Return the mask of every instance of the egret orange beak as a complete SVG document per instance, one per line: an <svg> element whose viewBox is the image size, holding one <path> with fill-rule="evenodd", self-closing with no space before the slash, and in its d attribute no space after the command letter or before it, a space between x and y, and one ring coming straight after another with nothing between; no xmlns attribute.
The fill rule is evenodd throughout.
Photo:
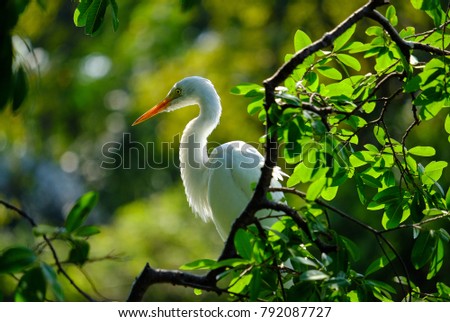
<svg viewBox="0 0 450 322"><path fill-rule="evenodd" d="M172 100L172 99L166 97L164 100L163 100L158 104L146 112L137 119L136 119L132 125L133 126L138 124L146 120L163 111L164 111Z"/></svg>

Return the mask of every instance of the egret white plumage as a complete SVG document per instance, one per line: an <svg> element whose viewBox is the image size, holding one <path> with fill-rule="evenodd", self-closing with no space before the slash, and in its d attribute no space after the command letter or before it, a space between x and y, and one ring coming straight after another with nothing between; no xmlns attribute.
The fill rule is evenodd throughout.
<svg viewBox="0 0 450 322"><path fill-rule="evenodd" d="M132 125L138 124L161 112L169 112L189 105L198 105L200 109L199 115L188 123L181 137L179 154L181 175L188 201L193 211L205 221L212 220L224 241L233 222L243 211L253 195L253 185L259 181L264 160L263 156L253 147L241 141L234 141L223 144L213 150L208 157L207 150L207 138L219 123L222 108L219 97L212 83L207 79L196 76L191 76L183 79L175 84L164 99L137 119ZM274 222L273 218L268 218L270 212L261 210L256 214L262 218L262 225L270 225ZM273 173L272 186L280 186L282 172L277 167ZM272 193L273 200L279 200L283 198L283 193Z"/></svg>

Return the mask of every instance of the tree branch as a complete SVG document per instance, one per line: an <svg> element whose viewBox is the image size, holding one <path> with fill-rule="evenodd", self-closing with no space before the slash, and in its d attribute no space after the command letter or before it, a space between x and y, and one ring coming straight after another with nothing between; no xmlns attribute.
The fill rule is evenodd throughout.
<svg viewBox="0 0 450 322"><path fill-rule="evenodd" d="M52 256L59 271L69 282L77 291L79 293L89 301L94 301L90 296L79 287L63 268L56 251L52 243L48 237L44 233L42 236L44 240L48 246L52 254ZM12 210L28 221L32 227L37 227L37 224L31 216L30 216L24 211L0 199L0 204L11 210Z"/></svg>
<svg viewBox="0 0 450 322"><path fill-rule="evenodd" d="M378 22L386 31L390 36L393 41L398 45L402 53L409 63L410 55L410 50L413 49L420 50L439 55L444 56L450 55L450 51L449 51L418 42L407 41L402 38L397 31L391 24L382 14L375 10L368 13L368 17Z"/></svg>
<svg viewBox="0 0 450 322"><path fill-rule="evenodd" d="M301 64L310 55L322 49L331 45L334 41L354 24L366 16L368 16L375 8L390 3L386 0L370 0L367 4L357 10L335 28L331 31L324 34L321 39L318 40L298 52L288 61L281 66L274 75L264 81L266 92L266 104L270 106L271 104L275 102L274 97L274 88L277 86L290 76L297 66Z"/></svg>
<svg viewBox="0 0 450 322"><path fill-rule="evenodd" d="M143 298L147 290L151 285L159 283L169 283L173 285L178 285L188 287L196 288L208 291L213 291L220 295L223 291L215 285L216 281L209 274L201 276L176 270L172 270L154 269L147 263L139 276L135 280L133 284L129 295L127 301L132 302L141 301Z"/></svg>

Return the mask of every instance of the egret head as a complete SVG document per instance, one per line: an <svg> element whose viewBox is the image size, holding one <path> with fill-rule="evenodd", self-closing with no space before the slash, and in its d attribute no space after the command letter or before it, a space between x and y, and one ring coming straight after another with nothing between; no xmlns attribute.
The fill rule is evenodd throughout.
<svg viewBox="0 0 450 322"><path fill-rule="evenodd" d="M186 106L199 104L200 100L207 98L211 95L218 96L211 82L207 79L197 76L191 76L183 79L175 84L164 99L159 103L139 117L132 125L136 125L148 119L161 112L169 112Z"/></svg>

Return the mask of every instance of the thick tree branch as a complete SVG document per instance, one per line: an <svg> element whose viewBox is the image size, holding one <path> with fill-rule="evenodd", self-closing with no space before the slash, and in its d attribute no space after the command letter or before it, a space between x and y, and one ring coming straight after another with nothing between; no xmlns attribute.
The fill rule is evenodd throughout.
<svg viewBox="0 0 450 322"><path fill-rule="evenodd" d="M290 76L297 66L301 64L307 57L316 52L331 45L334 41L354 24L366 16L368 16L375 8L389 3L389 1L383 0L370 0L367 4L357 10L330 32L325 33L323 37L298 52L288 61L281 66L274 75L264 81L266 92L266 104L269 106L275 102L274 91L275 87L277 86Z"/></svg>
<svg viewBox="0 0 450 322"><path fill-rule="evenodd" d="M410 50L413 49L420 50L439 55L447 56L450 55L450 51L449 51L418 42L407 41L402 38L397 31L388 20L382 14L375 10L368 13L368 17L378 22L390 36L393 41L398 45L402 53L405 57L408 62L410 58Z"/></svg>
<svg viewBox="0 0 450 322"><path fill-rule="evenodd" d="M209 275L205 275L201 276L176 270L170 270L154 269L147 263L141 273L134 282L127 301L134 302L142 300L147 290L151 285L159 283L169 283L173 285L178 285L188 287L196 288L209 291L213 291L220 294L224 291L215 286L216 281Z"/></svg>

